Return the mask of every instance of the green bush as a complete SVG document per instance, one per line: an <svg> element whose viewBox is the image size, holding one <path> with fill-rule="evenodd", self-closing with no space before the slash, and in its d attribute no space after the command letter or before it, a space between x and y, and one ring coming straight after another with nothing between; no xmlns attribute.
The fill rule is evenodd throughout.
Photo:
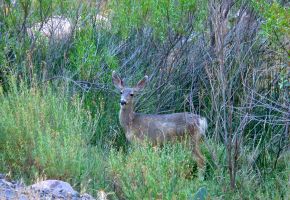
<svg viewBox="0 0 290 200"><path fill-rule="evenodd" d="M262 33L269 39L273 41L279 40L281 38L285 37L289 37L289 32L290 34L289 27L289 21L290 23L289 16L289 6L284 5L278 1L269 1L261 0L259 1L252 1L252 4L254 8L264 19L262 25Z"/></svg>
<svg viewBox="0 0 290 200"><path fill-rule="evenodd" d="M145 27L153 28L155 36L163 41L170 32L170 31L174 31L180 34L184 34L187 30L189 25L193 24L196 28L200 29L203 25L202 24L206 17L207 9L206 7L207 5L206 1L194 0L184 0L180 1L172 0L171 1L165 0L161 0L157 1L153 0L141 1L121 0L114 0L110 2L110 8L114 11L113 18L113 23L116 30L121 33L122 37L128 37L131 31L135 29L140 29Z"/></svg>
<svg viewBox="0 0 290 200"><path fill-rule="evenodd" d="M28 90L25 84L18 86L12 81L8 94L1 93L0 98L0 160L0 173L11 173L13 177L25 177L30 182L40 177L60 179L68 181L78 185L83 189L90 187L92 190L92 185L88 186L88 184L96 184L94 180L103 175L104 169L102 152L97 147L93 147L89 145L91 137L97 128L97 122L90 113L83 109L78 96L68 97L65 91L53 92L51 87L33 87ZM98 187L102 187L102 184L98 184Z"/></svg>

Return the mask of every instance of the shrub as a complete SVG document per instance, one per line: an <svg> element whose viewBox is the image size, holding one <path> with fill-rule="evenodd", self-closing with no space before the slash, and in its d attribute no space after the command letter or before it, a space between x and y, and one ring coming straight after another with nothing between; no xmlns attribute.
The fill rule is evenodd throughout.
<svg viewBox="0 0 290 200"><path fill-rule="evenodd" d="M148 28L152 29L156 37L162 40L164 40L169 33L173 31L183 35L187 30L189 25L193 25L199 29L204 26L202 24L203 20L205 20L207 11L205 1L194 0L170 1L165 0L157 1L152 0L144 1L112 0L109 6L113 11L113 23L115 26L117 31L120 32L123 37L128 37L133 29L137 29Z"/></svg>
<svg viewBox="0 0 290 200"><path fill-rule="evenodd" d="M91 137L96 129L96 121L91 114L83 109L77 96L70 97L63 91L53 92L51 87L33 87L29 89L22 83L18 88L12 80L8 94L0 94L0 160L0 171L6 173L10 172L15 177L21 176L32 181L40 177L60 179L68 181L78 185L83 189L88 188L88 184L96 184L96 182L91 180L103 175L103 158L101 153L97 147L92 147L89 145ZM102 187L101 183L98 187Z"/></svg>

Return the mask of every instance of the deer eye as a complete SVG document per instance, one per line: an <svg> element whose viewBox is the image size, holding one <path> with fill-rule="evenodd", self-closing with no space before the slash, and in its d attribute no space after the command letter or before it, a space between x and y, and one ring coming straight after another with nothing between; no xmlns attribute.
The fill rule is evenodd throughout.
<svg viewBox="0 0 290 200"><path fill-rule="evenodd" d="M129 95L133 97L134 95L135 94L131 94Z"/></svg>
<svg viewBox="0 0 290 200"><path fill-rule="evenodd" d="M123 94L122 90L120 93L121 94Z"/></svg>

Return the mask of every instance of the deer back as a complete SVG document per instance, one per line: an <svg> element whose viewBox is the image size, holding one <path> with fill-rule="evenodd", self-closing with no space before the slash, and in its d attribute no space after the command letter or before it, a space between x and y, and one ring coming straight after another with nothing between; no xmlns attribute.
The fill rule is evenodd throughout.
<svg viewBox="0 0 290 200"><path fill-rule="evenodd" d="M154 143L161 143L165 141L175 140L176 139L178 140L182 138L187 134L192 135L197 134L201 134L200 122L201 118L197 115L190 113L179 113L159 115L150 115L138 113L135 113L131 123L126 129L126 135L128 139L132 141L137 140L148 140Z"/></svg>

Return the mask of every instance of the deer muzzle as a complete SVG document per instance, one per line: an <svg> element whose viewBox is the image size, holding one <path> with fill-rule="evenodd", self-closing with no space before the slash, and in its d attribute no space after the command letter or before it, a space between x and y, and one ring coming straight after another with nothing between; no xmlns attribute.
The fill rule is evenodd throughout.
<svg viewBox="0 0 290 200"><path fill-rule="evenodd" d="M123 107L124 104L125 106L127 102L125 100L121 100L120 103Z"/></svg>

